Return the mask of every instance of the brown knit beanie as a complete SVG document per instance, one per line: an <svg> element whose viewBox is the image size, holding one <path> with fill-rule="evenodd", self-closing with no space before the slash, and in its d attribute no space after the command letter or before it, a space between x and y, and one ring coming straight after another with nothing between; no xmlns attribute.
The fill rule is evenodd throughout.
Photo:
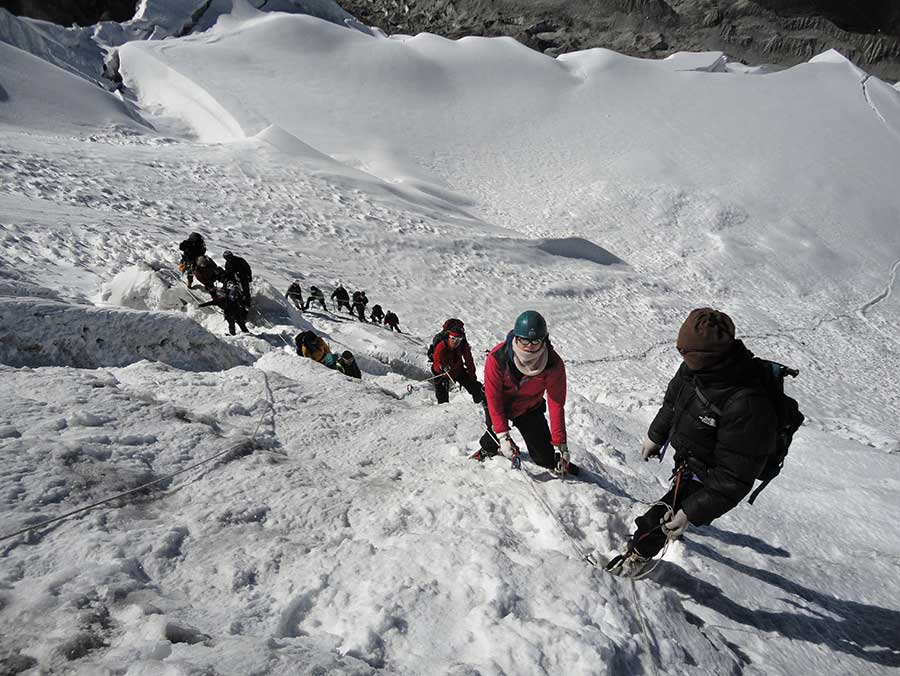
<svg viewBox="0 0 900 676"><path fill-rule="evenodd" d="M712 367L722 360L733 347L735 336L735 327L731 318L726 314L710 308L700 308L692 311L679 330L676 346L690 370L699 370Z"/></svg>

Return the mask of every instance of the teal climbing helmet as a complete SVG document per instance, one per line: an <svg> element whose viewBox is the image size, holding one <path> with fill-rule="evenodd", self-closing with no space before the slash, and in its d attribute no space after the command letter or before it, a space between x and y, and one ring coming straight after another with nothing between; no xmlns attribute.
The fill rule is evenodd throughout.
<svg viewBox="0 0 900 676"><path fill-rule="evenodd" d="M335 354L329 353L324 356L323 363L324 365L330 368L334 368L337 364L338 358Z"/></svg>
<svg viewBox="0 0 900 676"><path fill-rule="evenodd" d="M539 312L532 310L527 310L520 314L515 321L513 332L516 337L524 338L534 340L547 338L548 334L547 324L543 316Z"/></svg>

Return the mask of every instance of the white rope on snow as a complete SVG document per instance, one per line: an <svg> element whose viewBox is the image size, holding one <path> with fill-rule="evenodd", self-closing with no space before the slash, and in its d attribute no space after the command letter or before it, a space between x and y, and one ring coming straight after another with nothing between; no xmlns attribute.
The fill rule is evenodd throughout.
<svg viewBox="0 0 900 676"><path fill-rule="evenodd" d="M222 456L235 451L244 446L251 445L255 440L266 413L273 408L273 403L267 400L254 430L250 437L232 445L227 448L189 466L176 471L172 473L110 497L70 511L58 516L18 530L9 534L0 536L0 542L7 540L26 533L66 519L76 514L88 511L123 497L133 494L182 474ZM268 388L268 375L263 371L263 377Z"/></svg>

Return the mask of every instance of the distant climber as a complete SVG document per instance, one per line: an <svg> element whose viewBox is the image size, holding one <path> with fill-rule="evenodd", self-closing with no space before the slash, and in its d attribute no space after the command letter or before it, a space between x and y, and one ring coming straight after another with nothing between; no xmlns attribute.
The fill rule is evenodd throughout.
<svg viewBox="0 0 900 676"><path fill-rule="evenodd" d="M391 332L395 330L399 333L401 333L399 326L399 320L396 314L390 310L385 314L384 321L384 325L390 328Z"/></svg>
<svg viewBox="0 0 900 676"><path fill-rule="evenodd" d="M189 237L180 243L179 248L182 252L182 255L179 267L180 272L186 274L188 289L192 288L194 276L194 269L197 258L206 253L206 246L203 238L198 232L192 232Z"/></svg>
<svg viewBox="0 0 900 676"><path fill-rule="evenodd" d="M365 317L365 310L368 303L368 299L364 290L359 291L354 291L352 298L352 310L355 311L360 321L365 322L367 321Z"/></svg>
<svg viewBox="0 0 900 676"><path fill-rule="evenodd" d="M311 286L310 288L309 295L304 306L304 310L308 310L311 303L318 302L324 311L328 310L323 292L316 286Z"/></svg>
<svg viewBox="0 0 900 676"><path fill-rule="evenodd" d="M303 331L295 337L295 344L297 352L300 356L309 358L320 363L324 363L327 355L331 354L329 344L322 338L312 331Z"/></svg>
<svg viewBox="0 0 900 676"><path fill-rule="evenodd" d="M225 280L225 273L210 257L202 255L196 258L194 265L194 275L197 280L211 296L215 297L218 294L214 283Z"/></svg>
<svg viewBox="0 0 900 676"><path fill-rule="evenodd" d="M383 321L385 316L384 312L382 308L379 304L375 304L372 308L370 316L370 320L374 323L381 324Z"/></svg>
<svg viewBox="0 0 900 676"><path fill-rule="evenodd" d="M247 310L242 301L242 293L236 281L230 279L225 281L223 288L215 294L212 300L203 303L198 307L204 307L216 305L222 309L227 322L230 335L236 335L235 323L243 333L250 333L246 325L246 321L248 314Z"/></svg>
<svg viewBox="0 0 900 676"><path fill-rule="evenodd" d="M346 289L339 283L338 287L334 289L331 295L332 300L336 301L336 312L340 312L342 307L346 307L347 311L352 315L353 311L350 304L350 296Z"/></svg>
<svg viewBox="0 0 900 676"><path fill-rule="evenodd" d="M230 278L240 283L241 289L243 294L245 306L249 308L251 304L250 284L252 281L252 270L248 262L243 258L233 254L230 250L226 250L223 254L225 261L225 275Z"/></svg>
<svg viewBox="0 0 900 676"><path fill-rule="evenodd" d="M336 364L336 369L345 375L357 379L361 379L361 372L358 365L355 360L354 355L349 351L345 350L341 355Z"/></svg>
<svg viewBox="0 0 900 676"><path fill-rule="evenodd" d="M303 303L302 289L298 281L295 280L288 288L285 295L293 304L295 308L302 311L304 310Z"/></svg>
<svg viewBox="0 0 900 676"><path fill-rule="evenodd" d="M432 373L437 377L432 380L438 404L449 403L449 390L453 382L459 383L472 397L474 404L482 403L484 399L484 388L477 378L474 363L462 320L454 318L445 321L441 331L434 336L429 352L432 362Z"/></svg>

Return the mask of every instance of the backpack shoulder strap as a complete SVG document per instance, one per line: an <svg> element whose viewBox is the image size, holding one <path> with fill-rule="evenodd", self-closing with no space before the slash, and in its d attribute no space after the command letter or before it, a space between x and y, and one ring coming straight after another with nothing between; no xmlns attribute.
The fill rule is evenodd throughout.
<svg viewBox="0 0 900 676"><path fill-rule="evenodd" d="M722 412L721 408L712 402L704 393L695 379L694 390L695 394L702 404L717 416L721 416Z"/></svg>

